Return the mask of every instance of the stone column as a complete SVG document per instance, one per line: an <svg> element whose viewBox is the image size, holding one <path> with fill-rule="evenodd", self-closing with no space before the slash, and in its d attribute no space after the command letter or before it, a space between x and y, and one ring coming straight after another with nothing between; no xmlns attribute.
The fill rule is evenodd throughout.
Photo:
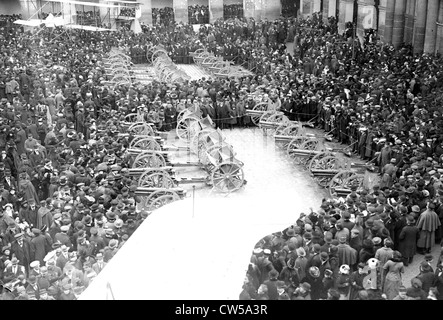
<svg viewBox="0 0 443 320"><path fill-rule="evenodd" d="M271 21L278 19L281 15L281 2L279 1L263 1L263 5L264 17Z"/></svg>
<svg viewBox="0 0 443 320"><path fill-rule="evenodd" d="M339 34L343 34L346 28L345 27L346 22L353 22L354 4L353 0L340 0L339 14L338 29Z"/></svg>
<svg viewBox="0 0 443 320"><path fill-rule="evenodd" d="M329 11L328 17L332 17L330 16L336 17L337 13L336 10L337 12L337 5L336 0L329 0L329 8L328 13Z"/></svg>
<svg viewBox="0 0 443 320"><path fill-rule="evenodd" d="M408 0L407 3L407 9L405 17L405 25L404 42L407 44L411 44L412 42L413 37L414 19L415 14L416 0Z"/></svg>
<svg viewBox="0 0 443 320"><path fill-rule="evenodd" d="M395 2L394 15L393 32L392 43L396 49L397 48L402 44L402 43L404 39L405 23L406 1L407 0L396 0Z"/></svg>
<svg viewBox="0 0 443 320"><path fill-rule="evenodd" d="M139 20L140 22L146 25L152 25L152 0L144 0L140 6L141 10L141 16Z"/></svg>
<svg viewBox="0 0 443 320"><path fill-rule="evenodd" d="M223 18L223 0L209 0L209 22L212 23L216 20L222 18Z"/></svg>
<svg viewBox="0 0 443 320"><path fill-rule="evenodd" d="M416 19L414 27L415 32L414 33L414 41L413 45L414 49L414 53L422 53L424 49L425 35L426 24L427 16L427 8L428 0L418 0L416 8Z"/></svg>
<svg viewBox="0 0 443 320"><path fill-rule="evenodd" d="M360 38L364 37L364 29L375 29L377 24L376 23L376 19L375 0L359 0L358 3L357 29L357 36Z"/></svg>
<svg viewBox="0 0 443 320"><path fill-rule="evenodd" d="M441 2L440 2L438 19L437 26L437 33L436 50L438 53L443 54L443 3Z"/></svg>
<svg viewBox="0 0 443 320"><path fill-rule="evenodd" d="M323 9L322 14L323 20L325 23L328 19L329 15L329 3L333 1L336 1L334 0L323 0Z"/></svg>
<svg viewBox="0 0 443 320"><path fill-rule="evenodd" d="M246 18L254 18L255 16L255 4L254 0L244 0L243 2L244 14Z"/></svg>
<svg viewBox="0 0 443 320"><path fill-rule="evenodd" d="M185 24L188 24L188 0L173 0L174 17L176 22L181 22Z"/></svg>
<svg viewBox="0 0 443 320"><path fill-rule="evenodd" d="M380 0L379 6L378 7L379 11L378 22L378 28L377 32L381 42L385 42L385 38L384 36L385 30L386 14L386 10L387 0Z"/></svg>
<svg viewBox="0 0 443 320"><path fill-rule="evenodd" d="M313 0L313 12L318 12L316 13L320 12L321 8L321 0ZM277 2L276 0L275 2Z"/></svg>
<svg viewBox="0 0 443 320"><path fill-rule="evenodd" d="M387 1L386 10L386 17L385 24L384 37L384 41L387 43L392 43L393 29L394 16L395 4L396 0L389 0Z"/></svg>
<svg viewBox="0 0 443 320"><path fill-rule="evenodd" d="M425 32L424 51L425 53L434 54L436 48L437 20L439 12L439 0L428 0L427 12L426 27Z"/></svg>

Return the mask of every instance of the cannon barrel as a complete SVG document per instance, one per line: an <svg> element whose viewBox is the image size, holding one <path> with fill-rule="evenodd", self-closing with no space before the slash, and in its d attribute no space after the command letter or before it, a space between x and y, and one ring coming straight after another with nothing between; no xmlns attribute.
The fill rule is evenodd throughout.
<svg viewBox="0 0 443 320"><path fill-rule="evenodd" d="M146 170L151 170L151 168L129 168L128 171L130 176L135 177L142 175ZM161 171L165 171L171 174L173 173L173 167L171 166L164 166L166 167L161 167Z"/></svg>
<svg viewBox="0 0 443 320"><path fill-rule="evenodd" d="M316 155L322 153L322 151L309 150L295 149L296 150L291 150L290 154L293 156L304 157L308 157Z"/></svg>
<svg viewBox="0 0 443 320"><path fill-rule="evenodd" d="M316 177L332 177L339 173L339 170L331 170L313 169L312 171L311 169L311 174Z"/></svg>
<svg viewBox="0 0 443 320"><path fill-rule="evenodd" d="M260 126L260 127L268 129L275 129L281 125L281 123L279 122L273 122L261 121L259 122Z"/></svg>
<svg viewBox="0 0 443 320"><path fill-rule="evenodd" d="M127 149L127 152L132 155L138 155L142 153L148 153L152 151L153 150L139 149L129 148L131 149ZM155 153L160 154L167 160L168 152L166 151L155 151Z"/></svg>
<svg viewBox="0 0 443 320"><path fill-rule="evenodd" d="M350 194L352 191L350 189L340 188L334 188L334 190L338 197L346 196Z"/></svg>
<svg viewBox="0 0 443 320"><path fill-rule="evenodd" d="M180 196L184 196L185 194L185 190L182 188L168 188L170 189L151 187L137 187L135 194L137 196L147 196L154 192L159 191L171 191L175 192Z"/></svg>
<svg viewBox="0 0 443 320"><path fill-rule="evenodd" d="M245 114L249 116L256 116L261 117L263 115L264 111L256 110L246 110Z"/></svg>
<svg viewBox="0 0 443 320"><path fill-rule="evenodd" d="M275 135L274 138L275 142L278 143L287 143L291 142L294 138L294 136L287 136L279 135Z"/></svg>

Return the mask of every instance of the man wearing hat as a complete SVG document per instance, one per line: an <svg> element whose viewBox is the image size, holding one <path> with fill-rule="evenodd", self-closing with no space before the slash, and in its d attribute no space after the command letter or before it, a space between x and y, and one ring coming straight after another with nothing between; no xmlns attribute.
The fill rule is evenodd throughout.
<svg viewBox="0 0 443 320"><path fill-rule="evenodd" d="M42 200L40 203L40 207L37 212L37 221L36 228L40 229L41 230L45 225L48 229L51 226L53 219L51 211L51 199L46 199L48 200Z"/></svg>
<svg viewBox="0 0 443 320"><path fill-rule="evenodd" d="M104 262L104 258L103 253L100 252L96 254L96 262L92 265L92 269L98 274L101 272L106 265L108 263Z"/></svg>
<svg viewBox="0 0 443 320"><path fill-rule="evenodd" d="M350 247L347 243L347 238L344 234L337 240L339 241L338 250L338 259L339 265L343 265L345 264L351 267L355 265L357 262L357 252L354 248Z"/></svg>
<svg viewBox="0 0 443 320"><path fill-rule="evenodd" d="M310 292L311 290L311 286L309 283L305 282L304 282L299 285L299 286L294 292L291 298L291 300L311 300Z"/></svg>
<svg viewBox="0 0 443 320"><path fill-rule="evenodd" d="M112 257L117 253L118 249L118 240L114 239L111 239L109 242L107 247L105 247L103 255L104 255L104 260L105 262L109 262Z"/></svg>
<svg viewBox="0 0 443 320"><path fill-rule="evenodd" d="M15 221L11 219L8 224L8 228L6 230L4 234L4 240L8 243L10 244L15 241L15 235L21 232L20 228L19 227Z"/></svg>
<svg viewBox="0 0 443 320"><path fill-rule="evenodd" d="M13 189L16 190L18 189L18 185L16 180L15 177L12 176L10 168L5 168L3 180L4 188L9 191Z"/></svg>
<svg viewBox="0 0 443 320"><path fill-rule="evenodd" d="M434 285L436 275L432 272L432 270L431 266L425 261L422 261L419 267L419 274L415 277L418 279L422 282L422 288L426 293L427 294L429 293L429 289Z"/></svg>
<svg viewBox="0 0 443 320"><path fill-rule="evenodd" d="M363 283L364 278L367 276L367 272L366 274L365 269L366 264L362 262L361 261L358 265L357 271L354 271L350 276L351 289L350 292L350 300L354 300L357 298L359 290L364 290Z"/></svg>
<svg viewBox="0 0 443 320"><path fill-rule="evenodd" d="M14 236L15 240L11 245L11 254L15 256L18 260L20 265L24 266L25 268L26 274L28 274L29 269L29 265L32 260L31 259L31 252L29 240L25 239L24 235L23 233L19 233Z"/></svg>
<svg viewBox="0 0 443 320"><path fill-rule="evenodd" d="M55 209L57 210L54 210L53 220L49 228L48 234L51 236L51 239L55 239L55 236L56 234L61 232L61 230L60 228L62 224L62 214L61 214L59 209ZM57 242L57 240L54 241Z"/></svg>
<svg viewBox="0 0 443 320"><path fill-rule="evenodd" d="M407 290L407 288L403 285L399 287L398 291L398 295L391 300L410 300L406 294Z"/></svg>
<svg viewBox="0 0 443 320"><path fill-rule="evenodd" d="M324 243L321 247L321 252L325 252L328 253L333 239L333 236L331 232L329 231L325 231L324 236Z"/></svg>
<svg viewBox="0 0 443 320"><path fill-rule="evenodd" d="M414 216L410 214L406 216L406 221L407 225L403 227L400 233L399 238L398 251L402 254L404 265L407 266L412 262L413 258L416 253L417 247L417 241L419 237L420 232L418 228L415 224Z"/></svg>
<svg viewBox="0 0 443 320"><path fill-rule="evenodd" d="M40 262L36 260L30 263L30 267L29 276L33 275L37 277L37 278L40 277L41 272L40 269Z"/></svg>
<svg viewBox="0 0 443 320"><path fill-rule="evenodd" d="M56 266L56 258L52 258L46 262L46 264L48 275L48 279L51 285L52 285L57 281L61 279L63 273L61 269L60 268Z"/></svg>
<svg viewBox="0 0 443 320"><path fill-rule="evenodd" d="M73 247L72 246L71 240L69 236L68 237L69 226L67 225L62 225L60 228L61 231L59 233L55 234L54 240L55 242L59 242L69 248Z"/></svg>
<svg viewBox="0 0 443 320"><path fill-rule="evenodd" d="M4 283L8 283L14 281L21 275L25 276L26 272L25 268L24 266L19 264L19 260L15 257L13 257L10 264L6 266L6 267L3 274L3 279Z"/></svg>
<svg viewBox="0 0 443 320"><path fill-rule="evenodd" d="M60 250L61 248L61 254L57 257L56 262L56 266L60 268L63 271L66 264L68 263L69 259L69 255L68 250L69 252L69 247L65 245L61 245Z"/></svg>
<svg viewBox="0 0 443 320"><path fill-rule="evenodd" d="M37 277L34 275L30 275L27 282L28 284L26 287L26 293L30 296L34 296L38 301L40 297L40 288L38 285L37 281Z"/></svg>
<svg viewBox="0 0 443 320"><path fill-rule="evenodd" d="M34 235L30 242L31 254L31 258L32 260L36 260L40 262L40 265L44 265L44 259L46 255L50 250L50 244L45 236L41 234L41 230L33 227L32 232Z"/></svg>

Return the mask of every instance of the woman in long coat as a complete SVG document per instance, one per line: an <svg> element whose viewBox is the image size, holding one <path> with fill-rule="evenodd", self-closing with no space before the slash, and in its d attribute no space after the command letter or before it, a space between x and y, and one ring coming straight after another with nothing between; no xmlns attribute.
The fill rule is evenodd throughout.
<svg viewBox="0 0 443 320"><path fill-rule="evenodd" d="M31 181L29 181L26 177L25 173L22 173L19 182L19 190L23 192L24 194L24 199L28 201L33 200L36 202L34 203L39 203L39 199L35 188Z"/></svg>
<svg viewBox="0 0 443 320"><path fill-rule="evenodd" d="M430 253L430 251L435 244L435 232L441 224L438 215L434 212L435 206L433 203L428 203L427 208L418 218L417 226L420 231L420 237L417 243L417 247L422 248L426 253Z"/></svg>
<svg viewBox="0 0 443 320"><path fill-rule="evenodd" d="M222 129L228 127L232 129L232 126L237 123L236 122L235 112L231 109L231 104L228 98L225 98L225 100L222 104L221 109L217 109L221 111L220 118L220 120L222 125Z"/></svg>
<svg viewBox="0 0 443 320"><path fill-rule="evenodd" d="M407 224L400 233L399 237L399 241L398 250L402 255L404 262L405 266L412 262L413 257L416 253L417 245L417 241L420 235L419 230L417 226L415 226L415 218L411 215L406 216Z"/></svg>
<svg viewBox="0 0 443 320"><path fill-rule="evenodd" d="M400 286L402 285L402 273L404 273L404 265L402 261L402 257L400 252L395 251L392 258L386 262L383 268L385 270L386 274L383 289L383 293L385 293L388 300L392 300L398 295Z"/></svg>

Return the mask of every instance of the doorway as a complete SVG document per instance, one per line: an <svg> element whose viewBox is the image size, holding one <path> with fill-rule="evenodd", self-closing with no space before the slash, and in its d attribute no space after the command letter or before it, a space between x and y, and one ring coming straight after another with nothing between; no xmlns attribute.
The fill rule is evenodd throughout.
<svg viewBox="0 0 443 320"><path fill-rule="evenodd" d="M152 0L151 5L152 3L152 21L153 25L167 25L173 22L174 20L173 0Z"/></svg>
<svg viewBox="0 0 443 320"><path fill-rule="evenodd" d="M188 18L189 24L208 24L209 22L209 0L188 0Z"/></svg>
<svg viewBox="0 0 443 320"><path fill-rule="evenodd" d="M242 19L244 16L243 1L241 0L224 0L223 3L223 16L225 20L230 19L239 18L237 19Z"/></svg>

